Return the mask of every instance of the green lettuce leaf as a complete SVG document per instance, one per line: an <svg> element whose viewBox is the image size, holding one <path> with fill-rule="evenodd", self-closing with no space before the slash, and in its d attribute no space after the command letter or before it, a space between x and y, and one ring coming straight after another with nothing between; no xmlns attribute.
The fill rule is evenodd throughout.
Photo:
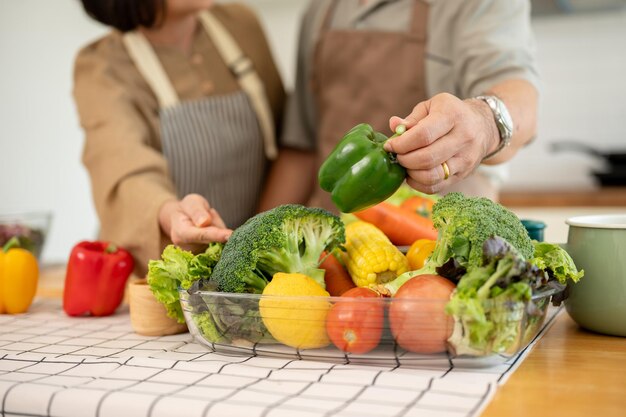
<svg viewBox="0 0 626 417"><path fill-rule="evenodd" d="M210 342L215 343L231 343L217 328L210 312L205 310L204 312L197 314L192 315L193 320L203 337Z"/></svg>
<svg viewBox="0 0 626 417"><path fill-rule="evenodd" d="M209 278L214 266L220 258L223 244L219 243L211 243L205 252L195 256L192 252L184 250L174 245L168 245L164 250L161 256L161 260L149 260L147 280L149 286L156 299L166 307L167 315L181 323L185 322L179 299L178 288L188 289L197 280Z"/></svg>
<svg viewBox="0 0 626 417"><path fill-rule="evenodd" d="M559 283L565 284L569 278L572 282L577 282L585 275L583 270L578 271L577 267L568 253L558 245L544 242L533 241L535 249L533 258L530 262L541 270L545 270L552 273Z"/></svg>
<svg viewBox="0 0 626 417"><path fill-rule="evenodd" d="M470 268L461 278L450 300L446 306L446 312L454 317L455 323L452 334L448 341L457 356L465 354L479 356L495 353L513 353L517 347L524 330L520 328L526 304L531 299L532 293L531 284L535 283L539 271L524 259L522 255L511 245L501 237L493 237L486 240L483 246L484 266Z"/></svg>

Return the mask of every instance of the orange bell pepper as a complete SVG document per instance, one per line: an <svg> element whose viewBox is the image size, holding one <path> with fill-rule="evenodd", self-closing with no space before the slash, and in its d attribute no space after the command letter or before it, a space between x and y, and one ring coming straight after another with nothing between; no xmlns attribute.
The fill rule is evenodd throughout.
<svg viewBox="0 0 626 417"><path fill-rule="evenodd" d="M39 270L37 260L33 254L27 250L19 247L19 240L12 237L0 251L0 313L5 313L14 314L26 312L30 306L32 302L36 292L39 274Z"/></svg>
<svg viewBox="0 0 626 417"><path fill-rule="evenodd" d="M435 199L425 197L417 196L413 196L401 203L400 207L402 208L416 213L423 217L431 219L432 214L432 208L436 201Z"/></svg>
<svg viewBox="0 0 626 417"><path fill-rule="evenodd" d="M406 257L408 261L411 270L416 270L422 268L427 260L431 255L434 250L437 241L426 239L419 239L413 243L407 252Z"/></svg>

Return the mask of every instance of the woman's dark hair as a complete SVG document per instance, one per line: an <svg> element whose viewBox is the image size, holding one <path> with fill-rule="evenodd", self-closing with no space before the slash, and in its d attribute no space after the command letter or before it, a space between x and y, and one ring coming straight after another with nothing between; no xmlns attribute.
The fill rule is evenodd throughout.
<svg viewBox="0 0 626 417"><path fill-rule="evenodd" d="M134 30L139 26L149 27L153 27L159 24L162 20L165 14L166 0L81 0L84 8L88 15L100 22L106 25L111 26L123 32Z"/></svg>

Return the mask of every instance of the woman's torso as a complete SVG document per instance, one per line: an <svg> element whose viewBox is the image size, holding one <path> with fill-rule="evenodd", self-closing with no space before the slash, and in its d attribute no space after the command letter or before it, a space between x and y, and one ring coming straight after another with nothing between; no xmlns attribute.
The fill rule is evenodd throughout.
<svg viewBox="0 0 626 417"><path fill-rule="evenodd" d="M97 47L108 63L106 70L113 71L136 109L140 112L150 132L146 137L146 144L164 155L167 160L170 175L179 198L191 192L204 195L214 207L222 211L229 227L236 227L253 214L256 207L256 200L260 194L265 166L260 135L256 123L254 109L231 71L226 65L216 43L199 22L190 50L185 52L169 46L151 45L160 65L179 100L174 108L162 109L145 74L138 70L137 57L130 58L128 48L123 42L123 35L116 31L99 41ZM260 36L261 31L257 21L248 9L237 5L215 6L211 12L230 34L243 54L250 58L263 84L269 106L277 125L281 112L284 93L269 51Z"/></svg>

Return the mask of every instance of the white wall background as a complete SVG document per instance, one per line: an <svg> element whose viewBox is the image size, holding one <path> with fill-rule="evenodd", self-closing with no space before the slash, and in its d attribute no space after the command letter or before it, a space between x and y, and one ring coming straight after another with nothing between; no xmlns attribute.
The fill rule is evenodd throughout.
<svg viewBox="0 0 626 417"><path fill-rule="evenodd" d="M55 215L43 258L47 262L64 262L73 244L82 239L96 238L97 222L91 201L88 178L80 162L82 136L71 95L73 58L80 46L104 33L105 29L89 20L84 14L77 0L0 0L0 214L29 210L51 210ZM579 154L551 154L548 149L550 141L559 138L575 138L585 140L603 149L626 148L626 10L588 14L560 15L537 18L535 22L544 87L541 112L540 135L536 142L521 152L512 164L511 177L506 187L510 189L529 188L588 188L594 186L587 172L599 162ZM281 71L288 86L292 85L295 48L300 13L306 4L305 0L246 0L260 12Z"/></svg>
<svg viewBox="0 0 626 417"><path fill-rule="evenodd" d="M602 150L621 150L626 152L626 8L590 13L564 14L536 17L533 24L538 45L538 58L542 80L541 108L537 140L521 152L511 163L511 178L506 185L505 189L573 189L590 188L595 185L590 171L604 169L602 160L579 153L552 153L549 146L552 142L562 139L578 139Z"/></svg>

